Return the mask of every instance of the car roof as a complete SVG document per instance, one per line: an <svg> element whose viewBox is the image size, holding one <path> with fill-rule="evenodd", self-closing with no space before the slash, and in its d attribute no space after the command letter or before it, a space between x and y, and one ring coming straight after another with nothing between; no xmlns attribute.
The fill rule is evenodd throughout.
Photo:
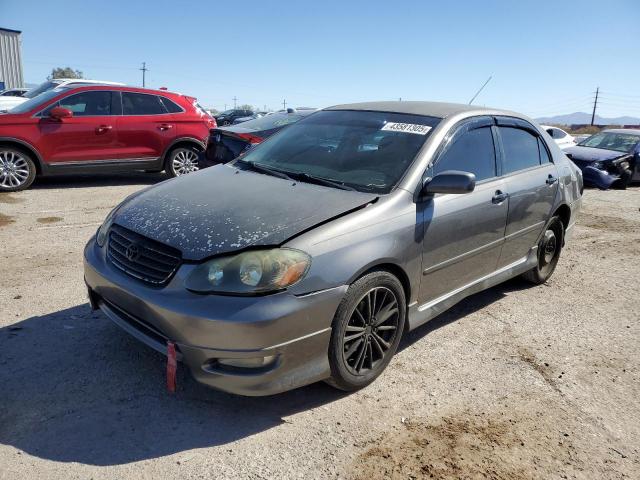
<svg viewBox="0 0 640 480"><path fill-rule="evenodd" d="M489 114L503 113L507 115L514 115L514 112L504 111L500 111L496 109L471 105L439 102L417 101L376 101L374 102L367 102L337 105L326 108L325 110L350 110L373 111L410 114L444 118L460 113L469 112L477 112L481 114L485 112Z"/></svg>
<svg viewBox="0 0 640 480"><path fill-rule="evenodd" d="M90 83L92 84L65 85L57 88L63 88L67 90L86 90L99 89L102 87L108 86L110 90L127 91L129 92L168 95L174 95L186 97L188 96L167 90L162 89L153 89L129 86L118 84Z"/></svg>
<svg viewBox="0 0 640 480"><path fill-rule="evenodd" d="M602 131L604 132L619 133L623 133L636 135L640 135L640 129L629 129L620 128L616 129L606 129Z"/></svg>
<svg viewBox="0 0 640 480"><path fill-rule="evenodd" d="M68 78L56 78L52 80L52 82L67 83L90 84L120 85L124 86L125 84L118 82L107 81L97 80L86 79Z"/></svg>

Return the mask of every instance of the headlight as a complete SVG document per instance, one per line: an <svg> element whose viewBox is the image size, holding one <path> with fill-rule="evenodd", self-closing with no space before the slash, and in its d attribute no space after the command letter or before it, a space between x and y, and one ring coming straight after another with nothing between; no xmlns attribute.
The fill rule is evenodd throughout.
<svg viewBox="0 0 640 480"><path fill-rule="evenodd" d="M603 163L598 161L596 161L592 163L592 165L594 168L601 169L603 168Z"/></svg>
<svg viewBox="0 0 640 480"><path fill-rule="evenodd" d="M99 247L103 247L105 245L110 227L111 227L115 213L118 209L118 206L109 213L102 224L98 229L95 236L96 242Z"/></svg>
<svg viewBox="0 0 640 480"><path fill-rule="evenodd" d="M307 272L311 263L310 256L298 250L283 248L278 249L255 250L213 259L197 266L185 281L185 287L193 292L210 293L250 294L270 292L280 290L290 286L302 279Z"/></svg>

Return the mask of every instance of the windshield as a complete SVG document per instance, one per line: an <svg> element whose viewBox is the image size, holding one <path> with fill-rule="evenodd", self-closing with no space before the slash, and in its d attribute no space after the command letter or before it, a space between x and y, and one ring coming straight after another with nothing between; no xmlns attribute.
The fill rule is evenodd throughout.
<svg viewBox="0 0 640 480"><path fill-rule="evenodd" d="M220 113L217 114L219 115L228 115L234 112L234 110L232 109L228 110L226 110Z"/></svg>
<svg viewBox="0 0 640 480"><path fill-rule="evenodd" d="M61 88L57 88L59 89L50 90L43 93L20 104L9 110L9 113L16 114L26 113L44 104L53 98L59 95L65 89Z"/></svg>
<svg viewBox="0 0 640 480"><path fill-rule="evenodd" d="M268 130L294 123L303 118L303 115L291 114L274 114L265 116L242 123L242 128L248 128L257 131Z"/></svg>
<svg viewBox="0 0 640 480"><path fill-rule="evenodd" d="M38 86L30 90L24 94L24 97L29 98L33 98L46 91L53 89L58 86L60 82L51 81L47 81L42 83Z"/></svg>
<svg viewBox="0 0 640 480"><path fill-rule="evenodd" d="M432 117L394 113L359 111L320 111L282 130L239 158L234 165L240 168L249 162L293 175L305 174L345 185L360 191L387 193L398 183L424 143L431 129L439 123L440 119ZM304 175L300 175L300 179L305 182Z"/></svg>
<svg viewBox="0 0 640 480"><path fill-rule="evenodd" d="M625 153L631 153L640 140L640 136L638 135L624 133L606 132L601 132L590 137L578 144L581 146L605 149L617 151Z"/></svg>

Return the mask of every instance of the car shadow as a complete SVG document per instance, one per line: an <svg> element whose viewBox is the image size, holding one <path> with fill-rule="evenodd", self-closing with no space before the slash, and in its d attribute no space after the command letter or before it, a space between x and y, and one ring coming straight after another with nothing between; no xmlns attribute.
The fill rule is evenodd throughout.
<svg viewBox="0 0 640 480"><path fill-rule="evenodd" d="M213 390L196 383L181 365L178 369L178 392L174 395L167 394L164 375L165 357L141 344L114 325L100 313L91 311L87 303L70 308L28 319L0 329L0 442L41 458L62 462L76 462L98 466L117 465L160 457L192 449L222 445L262 432L285 422L288 416L339 400L347 395L331 388L322 382L271 397L240 397ZM405 348L434 331L503 297L505 292L526 287L522 282L515 280L466 299L448 311L407 335L400 347Z"/></svg>
<svg viewBox="0 0 640 480"><path fill-rule="evenodd" d="M152 185L168 179L166 174L162 172L156 173L134 172L127 173L95 174L60 175L41 177L37 177L30 189L49 189L99 187L134 185Z"/></svg>

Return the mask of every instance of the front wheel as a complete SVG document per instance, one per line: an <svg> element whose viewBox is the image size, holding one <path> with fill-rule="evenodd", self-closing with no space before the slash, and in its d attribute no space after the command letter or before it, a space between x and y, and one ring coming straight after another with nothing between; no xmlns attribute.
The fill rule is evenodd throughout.
<svg viewBox="0 0 640 480"><path fill-rule="evenodd" d="M167 174L171 177L176 177L197 171L200 169L199 158L199 150L194 147L179 147L171 151L167 159L166 168L165 167Z"/></svg>
<svg viewBox="0 0 640 480"><path fill-rule="evenodd" d="M335 315L329 349L329 361L332 375L327 383L341 390L352 391L362 388L375 380L387 366L396 351L403 332L406 312L406 304L404 290L398 279L387 271L375 271L360 278L350 286Z"/></svg>
<svg viewBox="0 0 640 480"><path fill-rule="evenodd" d="M36 176L36 167L30 156L19 150L0 146L0 192L13 192L26 189L32 184Z"/></svg>
<svg viewBox="0 0 640 480"><path fill-rule="evenodd" d="M523 278L535 284L541 284L547 281L553 273L557 265L562 247L564 234L564 227L562 222L558 216L554 216L549 223L539 243L537 252L538 262L537 266L531 270L523 274Z"/></svg>

